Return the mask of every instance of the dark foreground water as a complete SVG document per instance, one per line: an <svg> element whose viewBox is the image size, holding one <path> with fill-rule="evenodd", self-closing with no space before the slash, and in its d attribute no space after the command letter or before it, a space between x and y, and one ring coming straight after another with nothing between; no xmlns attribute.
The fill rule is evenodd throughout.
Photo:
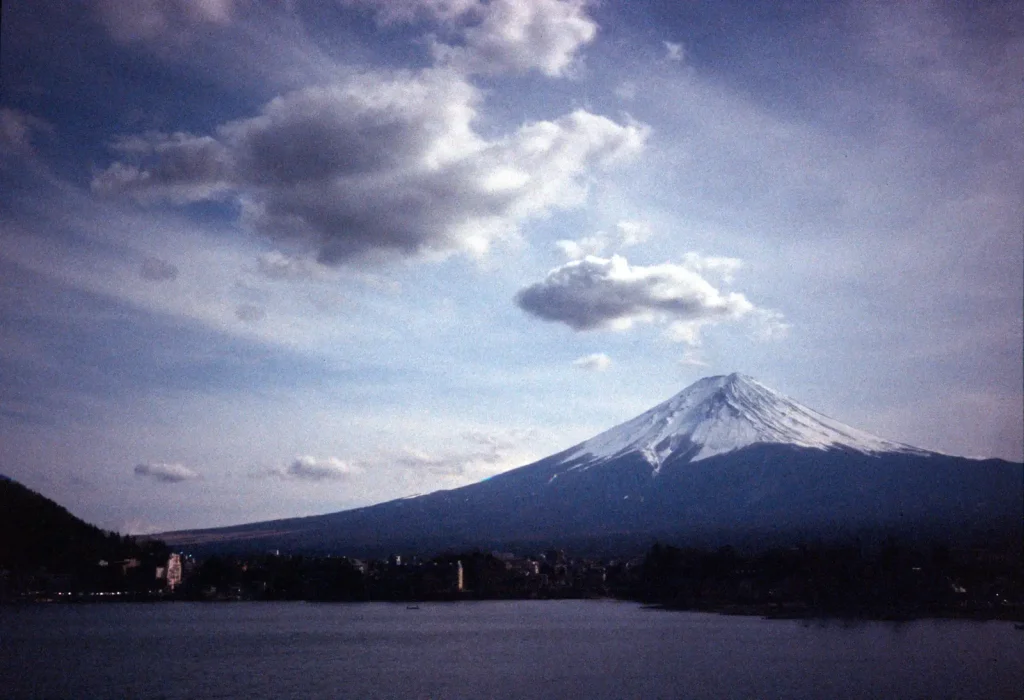
<svg viewBox="0 0 1024 700"><path fill-rule="evenodd" d="M300 603L48 605L0 608L0 698L870 698L1024 698L1024 633L1006 622L928 621L899 624L784 621L650 610L628 603L596 601L504 602L422 604L416 610L393 604L306 604Z"/></svg>

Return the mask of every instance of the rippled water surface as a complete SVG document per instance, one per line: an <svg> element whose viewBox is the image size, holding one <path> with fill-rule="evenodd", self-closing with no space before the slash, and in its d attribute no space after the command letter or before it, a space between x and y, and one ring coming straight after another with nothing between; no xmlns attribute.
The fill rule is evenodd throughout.
<svg viewBox="0 0 1024 700"><path fill-rule="evenodd" d="M927 621L899 624L784 621L650 610L628 603L600 601L507 601L419 605L265 603L56 605L0 607L0 698L313 698L318 697L399 698L1024 698L1024 633L1005 622Z"/></svg>

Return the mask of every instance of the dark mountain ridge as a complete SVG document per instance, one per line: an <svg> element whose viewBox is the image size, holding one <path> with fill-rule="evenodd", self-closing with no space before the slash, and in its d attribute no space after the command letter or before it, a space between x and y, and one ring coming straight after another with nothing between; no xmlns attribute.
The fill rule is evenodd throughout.
<svg viewBox="0 0 1024 700"><path fill-rule="evenodd" d="M124 538L115 533L107 532L80 519L55 502L7 477L0 476L0 569L22 572L44 569L52 573L72 573L94 565L100 558L112 561L138 555L138 546L129 538Z"/></svg>

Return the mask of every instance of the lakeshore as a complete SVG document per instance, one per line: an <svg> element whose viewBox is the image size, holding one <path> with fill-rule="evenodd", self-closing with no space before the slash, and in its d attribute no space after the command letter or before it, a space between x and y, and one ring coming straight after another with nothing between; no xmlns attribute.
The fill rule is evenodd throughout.
<svg viewBox="0 0 1024 700"><path fill-rule="evenodd" d="M701 612L783 619L853 619L902 621L927 619L1002 620L1024 621L1024 578L1019 560L989 551L950 550L942 547L902 547L892 542L876 551L837 546L795 547L745 555L727 547L711 551L656 545L642 556L605 559L571 556L559 549L525 556L498 552L451 552L433 557L395 555L381 560L302 555L216 556L199 559L150 546L150 557L97 568L103 576L6 575L3 602L54 603L194 601L198 602L399 602L404 603L509 600L619 599L673 611ZM167 555L178 571L170 580L160 563Z"/></svg>

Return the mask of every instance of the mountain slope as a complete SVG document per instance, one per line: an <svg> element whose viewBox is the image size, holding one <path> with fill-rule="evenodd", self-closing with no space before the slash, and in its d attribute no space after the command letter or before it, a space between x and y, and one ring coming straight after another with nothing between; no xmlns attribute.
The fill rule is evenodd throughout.
<svg viewBox="0 0 1024 700"><path fill-rule="evenodd" d="M727 541L731 538L839 537L865 531L912 533L916 536L941 537L991 531L1009 532L1020 527L1022 466L999 460L973 460L934 453L879 438L833 420L775 392L747 377L735 375L705 378L643 414L560 453L470 486L333 514L162 536L169 542L194 547L333 551L358 554L522 543L555 544L593 539L676 537Z"/></svg>
<svg viewBox="0 0 1024 700"><path fill-rule="evenodd" d="M84 564L94 564L100 558L113 559L133 550L124 544L118 535L106 532L81 520L53 501L9 478L0 476L0 569L24 571L45 567L51 571L63 572L74 569Z"/></svg>

